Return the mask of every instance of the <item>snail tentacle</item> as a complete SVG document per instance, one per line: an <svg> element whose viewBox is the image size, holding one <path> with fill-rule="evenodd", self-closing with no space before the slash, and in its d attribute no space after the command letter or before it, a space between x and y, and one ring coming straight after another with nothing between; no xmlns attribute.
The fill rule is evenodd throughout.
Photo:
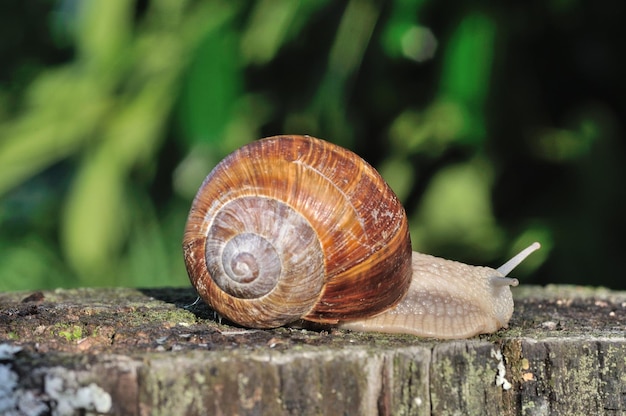
<svg viewBox="0 0 626 416"><path fill-rule="evenodd" d="M496 270L504 276L506 276L533 252L537 250L541 247L540 243L535 242L529 246L516 255Z"/></svg>

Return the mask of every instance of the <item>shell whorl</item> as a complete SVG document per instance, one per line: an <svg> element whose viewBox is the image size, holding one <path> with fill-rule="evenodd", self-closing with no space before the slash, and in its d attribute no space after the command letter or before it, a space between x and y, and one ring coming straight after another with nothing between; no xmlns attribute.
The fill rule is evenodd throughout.
<svg viewBox="0 0 626 416"><path fill-rule="evenodd" d="M254 142L234 152L217 165L204 181L192 205L185 231L183 246L188 274L199 295L216 311L230 320L249 327L276 327L301 318L330 323L373 315L397 303L407 291L411 278L411 250L406 215L397 198L374 169L354 153L321 140L305 136L278 136Z"/></svg>

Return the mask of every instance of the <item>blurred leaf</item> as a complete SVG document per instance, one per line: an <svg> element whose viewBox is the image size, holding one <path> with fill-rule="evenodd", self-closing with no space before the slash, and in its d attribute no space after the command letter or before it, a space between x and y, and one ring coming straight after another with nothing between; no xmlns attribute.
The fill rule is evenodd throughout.
<svg viewBox="0 0 626 416"><path fill-rule="evenodd" d="M414 166L407 161L399 158L389 158L376 168L401 201L406 201L411 189L414 187L417 180Z"/></svg>
<svg viewBox="0 0 626 416"><path fill-rule="evenodd" d="M125 182L131 168L139 162L149 158L157 146L163 118L160 114L164 109L162 92L169 92L168 83L161 83L150 89L146 89L118 112L103 133L103 140L94 151L93 155L89 154L77 175L77 179L69 194L63 222L63 245L71 264L87 279L99 279L102 275L111 273L111 259L118 258L122 244L127 237L128 205L125 193Z"/></svg>
<svg viewBox="0 0 626 416"><path fill-rule="evenodd" d="M121 69L125 68L128 62L127 57L126 47L131 44L131 28L134 9L133 3L125 0L109 0L105 1L86 1L77 3L80 11L78 28L76 37L80 58L85 67L86 72L92 72L99 78L101 83L108 84L118 78Z"/></svg>
<svg viewBox="0 0 626 416"><path fill-rule="evenodd" d="M449 166L439 171L429 184L419 208L412 217L411 226L411 234L414 245L418 251L431 252L440 252L443 247L469 247L483 257L492 256L502 246L503 235L494 218L491 206L491 189L492 176L487 161L477 158L466 163Z"/></svg>
<svg viewBox="0 0 626 416"><path fill-rule="evenodd" d="M342 17L334 42L330 51L328 64L330 73L339 78L341 83L345 82L345 77L353 73L359 66L371 37L372 33L380 11L372 1L366 0L351 0L348 4Z"/></svg>
<svg viewBox="0 0 626 416"><path fill-rule="evenodd" d="M271 103L263 97L252 95L242 96L236 104L232 116L227 122L222 140L217 143L197 143L189 150L185 158L181 160L173 174L173 185L176 193L187 200L192 200L203 180L214 166L224 157L236 149L259 138L258 133L262 124L266 122L272 113Z"/></svg>
<svg viewBox="0 0 626 416"><path fill-rule="evenodd" d="M455 142L462 133L468 115L464 113L465 107L461 106L456 102L439 100L434 102L423 111L407 110L400 114L394 121L390 128L390 134L393 145L401 152L409 151L411 153L438 157Z"/></svg>
<svg viewBox="0 0 626 416"><path fill-rule="evenodd" d="M407 36L411 38L411 31L418 26L421 9L427 2L423 0L401 0L393 2L391 13L384 30L382 37L382 42L385 52L391 57L404 56L411 59L415 59L413 55L415 53L407 50Z"/></svg>
<svg viewBox="0 0 626 416"><path fill-rule="evenodd" d="M159 218L150 199L143 193L134 198L133 215L131 222L132 232L128 244L128 252L119 274L124 277L123 284L138 287L179 286L188 284L188 280L184 266L181 243L185 221L187 206L184 211L178 211L168 208L167 213L178 213L174 215L169 215Z"/></svg>
<svg viewBox="0 0 626 416"><path fill-rule="evenodd" d="M279 49L284 43L288 33L288 28L294 19L296 14L301 6L301 2L289 0L260 0L255 3L250 20L242 37L241 42L241 49L242 59L253 64L261 64L265 63L273 58Z"/></svg>
<svg viewBox="0 0 626 416"><path fill-rule="evenodd" d="M86 151L68 195L61 225L62 246L69 263L78 273L84 284L96 285L104 277L115 276L124 244L129 235L128 222L132 215L132 204L126 188L132 171L142 165L150 167L151 161L161 142L165 125L177 96L179 78L199 40L218 27L233 10L217 3L187 9L187 19L181 2L155 1L147 13L141 29L136 35L132 34L131 27L134 10L131 3L116 0L108 2L81 2L77 34L78 54L75 63L43 73L29 88L27 106L21 116L0 128L0 192L5 191L63 158Z"/></svg>
<svg viewBox="0 0 626 416"><path fill-rule="evenodd" d="M343 14L332 46L328 58L328 67L312 101L305 113L294 113L285 122L285 131L303 131L315 135L322 126L331 140L336 143L349 148L353 145L353 131L349 128L350 124L347 119L347 101L349 93L349 79L359 68L366 50L368 46L380 13L379 6L370 0L351 0L347 5Z"/></svg>
<svg viewBox="0 0 626 416"><path fill-rule="evenodd" d="M417 62L423 62L433 58L437 48L437 40L431 30L422 26L410 26L404 33L401 39L401 44L402 52L404 56Z"/></svg>
<svg viewBox="0 0 626 416"><path fill-rule="evenodd" d="M75 285L77 283L71 281L71 273L67 270L54 251L52 242L44 239L39 235L31 234L8 242L0 240L0 277L0 292L19 289L52 288Z"/></svg>
<svg viewBox="0 0 626 416"><path fill-rule="evenodd" d="M465 119L464 128L458 139L477 145L481 144L485 138L485 122L484 118L485 102L490 83L494 44L496 31L494 22L485 15L478 13L471 13L463 19L449 41L449 45L445 49L445 60L441 78L440 97L445 101L455 102L464 108L464 112L470 116Z"/></svg>
<svg viewBox="0 0 626 416"><path fill-rule="evenodd" d="M531 143L534 152L538 157L555 162L564 162L576 160L584 157L588 155L595 141L598 137L599 126L592 120L588 119L586 120L581 120L581 124L577 130L561 129L552 128L548 129L544 129L534 136Z"/></svg>
<svg viewBox="0 0 626 416"><path fill-rule="evenodd" d="M122 240L127 236L129 214L124 202L125 196L123 170L118 169L116 155L101 150L93 156L86 158L77 176L67 201L63 216L62 241L64 249L70 263L83 279L82 284L96 285L103 276L110 276L114 273Z"/></svg>
<svg viewBox="0 0 626 416"><path fill-rule="evenodd" d="M76 152L91 136L98 125L99 121L109 108L110 103L100 90L94 79L80 74L69 68L64 68L57 71L45 73L29 88L28 105L30 110L11 123L0 124L0 195L29 177L55 162Z"/></svg>
<svg viewBox="0 0 626 416"><path fill-rule="evenodd" d="M238 37L229 25L224 25L221 31L211 32L204 38L195 53L195 58L187 72L179 113L181 121L181 125L186 137L193 143L198 142L217 143L222 139L226 125L231 118L235 103L240 93L243 75L238 53Z"/></svg>
<svg viewBox="0 0 626 416"><path fill-rule="evenodd" d="M248 64L260 65L268 63L271 59L275 58L281 48L301 32L314 18L316 13L327 5L328 0L305 1L277 0L257 0L253 5L249 20L243 29L240 48L242 61Z"/></svg>

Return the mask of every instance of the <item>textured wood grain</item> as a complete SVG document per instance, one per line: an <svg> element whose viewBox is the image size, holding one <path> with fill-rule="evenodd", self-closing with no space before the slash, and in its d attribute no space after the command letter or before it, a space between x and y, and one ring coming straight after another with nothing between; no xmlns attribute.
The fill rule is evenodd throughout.
<svg viewBox="0 0 626 416"><path fill-rule="evenodd" d="M307 415L335 414L394 415L448 415L457 414L512 415L624 414L626 410L626 293L558 286L549 288L515 288L516 308L509 330L463 341L439 341L400 336L288 328L269 330L248 330L216 322L204 305L183 308L195 300L191 289L89 289L0 294L0 413L26 414L51 413L80 414L85 411L124 415L172 414Z"/></svg>

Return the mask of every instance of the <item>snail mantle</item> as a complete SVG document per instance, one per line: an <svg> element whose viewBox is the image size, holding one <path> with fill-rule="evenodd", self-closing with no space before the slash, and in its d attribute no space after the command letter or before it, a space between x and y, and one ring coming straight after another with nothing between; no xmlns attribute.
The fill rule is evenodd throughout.
<svg viewBox="0 0 626 416"><path fill-rule="evenodd" d="M319 331L289 328L247 329L219 323L204 306L187 307L196 298L192 289L85 289L0 293L0 414L79 414L90 413L124 415L171 414L270 414L274 415L347 414L382 415L472 414L623 414L626 410L626 377L622 367L626 359L626 292L565 286L535 287L514 287L515 312L507 329L465 340L443 341L404 335L352 332L348 330Z"/></svg>

